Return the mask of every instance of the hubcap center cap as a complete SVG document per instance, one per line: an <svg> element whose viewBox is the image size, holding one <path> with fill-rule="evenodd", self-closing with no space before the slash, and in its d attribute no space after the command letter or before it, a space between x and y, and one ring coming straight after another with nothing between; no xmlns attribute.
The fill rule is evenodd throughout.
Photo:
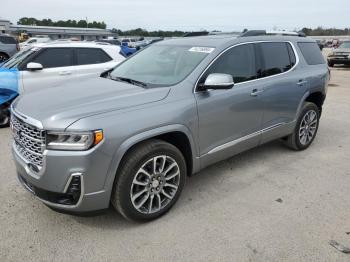
<svg viewBox="0 0 350 262"><path fill-rule="evenodd" d="M159 186L159 181L158 180L154 180L152 183L152 187L155 188Z"/></svg>

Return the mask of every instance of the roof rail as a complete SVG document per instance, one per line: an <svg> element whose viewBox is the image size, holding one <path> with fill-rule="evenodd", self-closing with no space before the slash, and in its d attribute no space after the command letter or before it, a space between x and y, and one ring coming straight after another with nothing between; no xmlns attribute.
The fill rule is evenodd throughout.
<svg viewBox="0 0 350 262"><path fill-rule="evenodd" d="M257 30L250 30L241 34L240 37L257 36L267 35L292 36L306 37L306 35L302 32L283 31L275 31Z"/></svg>
<svg viewBox="0 0 350 262"><path fill-rule="evenodd" d="M191 32L185 33L186 34L182 36L184 37L188 37L201 36L206 36L210 33L206 31L199 31L197 32Z"/></svg>

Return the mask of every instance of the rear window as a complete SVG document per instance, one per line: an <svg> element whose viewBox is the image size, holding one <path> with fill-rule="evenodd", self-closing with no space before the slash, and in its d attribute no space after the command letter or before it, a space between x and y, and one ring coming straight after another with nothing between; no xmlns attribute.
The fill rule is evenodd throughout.
<svg viewBox="0 0 350 262"><path fill-rule="evenodd" d="M104 51L98 48L78 48L76 52L77 52L77 64L80 65L96 64L108 62L108 61L112 60Z"/></svg>
<svg viewBox="0 0 350 262"><path fill-rule="evenodd" d="M306 61L309 65L312 65L325 64L325 60L323 56L317 43L311 42L299 42L298 45Z"/></svg>
<svg viewBox="0 0 350 262"><path fill-rule="evenodd" d="M18 42L12 37L4 36L0 36L0 42L4 44L15 44Z"/></svg>
<svg viewBox="0 0 350 262"><path fill-rule="evenodd" d="M260 46L263 61L264 65L261 73L261 77L265 77L274 75L279 74L285 72L289 70L294 66L296 61L294 53L289 43L281 42L268 42L266 43L261 43Z"/></svg>

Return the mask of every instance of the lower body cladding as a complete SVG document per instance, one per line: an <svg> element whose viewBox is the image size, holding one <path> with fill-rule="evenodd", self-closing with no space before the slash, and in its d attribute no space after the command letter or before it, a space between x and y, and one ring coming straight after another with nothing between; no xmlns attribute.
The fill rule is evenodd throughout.
<svg viewBox="0 0 350 262"><path fill-rule="evenodd" d="M57 210L66 211L70 213L82 213L106 209L109 207L111 192L112 188L108 186L105 187L109 164L111 159L105 154L101 153L99 147L86 151L81 152L61 151L46 151L44 154L44 164L38 173L34 172L27 161L21 155L16 149L15 143L12 148L17 171L18 178L22 186L47 205Z"/></svg>

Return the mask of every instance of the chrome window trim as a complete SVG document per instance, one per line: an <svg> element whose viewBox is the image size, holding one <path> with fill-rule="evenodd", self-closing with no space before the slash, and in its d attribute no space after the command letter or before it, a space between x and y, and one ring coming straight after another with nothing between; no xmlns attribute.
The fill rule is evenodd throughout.
<svg viewBox="0 0 350 262"><path fill-rule="evenodd" d="M300 61L300 59L296 48L292 42L290 41L250 41L252 42L247 42L236 44L225 49L214 58L206 67L200 75L197 80L194 87L194 94L200 92L204 92L202 91L197 91L198 82L215 61L218 59L225 53L231 49L236 47L239 46L248 44L267 43L289 43L291 46L293 51L296 58L296 62L294 66L287 71L282 73L277 74L270 76L259 78L252 80L242 82L235 84L235 86L239 86L239 85L257 81L283 75L288 73L296 68Z"/></svg>
<svg viewBox="0 0 350 262"><path fill-rule="evenodd" d="M281 127L287 124L288 123L282 122L277 124L276 124L253 133L242 137L228 142L218 146L210 150L208 153L207 153L203 155L208 155L213 154L220 151L233 146L237 144L247 140L251 138L253 138L257 136L272 130L276 128Z"/></svg>

